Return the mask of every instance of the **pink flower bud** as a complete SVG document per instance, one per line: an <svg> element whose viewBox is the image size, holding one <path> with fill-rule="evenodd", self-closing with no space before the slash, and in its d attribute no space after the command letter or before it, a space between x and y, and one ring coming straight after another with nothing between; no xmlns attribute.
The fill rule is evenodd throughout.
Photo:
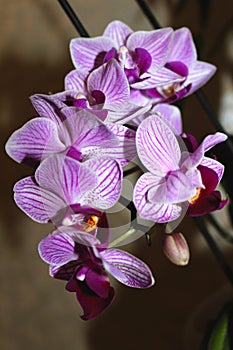
<svg viewBox="0 0 233 350"><path fill-rule="evenodd" d="M170 234L167 234L163 242L163 251L167 258L173 263L179 266L184 266L188 264L190 256L189 248L185 238L184 237L181 233L174 233Z"/></svg>

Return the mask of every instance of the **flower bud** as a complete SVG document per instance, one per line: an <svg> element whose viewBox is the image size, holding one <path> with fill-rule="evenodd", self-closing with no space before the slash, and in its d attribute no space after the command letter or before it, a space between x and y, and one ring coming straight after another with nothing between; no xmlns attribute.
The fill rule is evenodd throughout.
<svg viewBox="0 0 233 350"><path fill-rule="evenodd" d="M163 242L163 251L166 256L170 261L176 265L180 266L184 266L188 264L190 256L189 248L185 238L184 237L181 233L173 233L171 234L167 234Z"/></svg>

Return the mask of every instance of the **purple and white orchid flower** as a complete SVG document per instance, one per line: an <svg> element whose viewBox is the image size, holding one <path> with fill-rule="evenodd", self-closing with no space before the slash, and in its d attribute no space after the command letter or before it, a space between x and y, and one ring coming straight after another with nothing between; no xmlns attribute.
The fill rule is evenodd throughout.
<svg viewBox="0 0 233 350"><path fill-rule="evenodd" d="M17 205L32 219L40 223L46 223L51 221L57 226L72 226L79 230L87 232L97 233L97 228L100 226L108 229L106 215L102 211L111 207L118 201L121 189L122 171L120 165L114 160L107 158L90 159L83 164L71 158L58 155L46 159L40 164L35 173L35 177L27 177L17 182L14 187L14 198Z"/></svg>
<svg viewBox="0 0 233 350"><path fill-rule="evenodd" d="M82 308L84 314L80 317L84 320L89 320L95 318L105 310L111 303L114 297L114 289L110 286L110 282L106 272L108 272L124 285L135 288L150 288L154 283L154 278L148 266L139 259L128 253L118 249L103 249L98 248L99 241L89 234L84 234L74 230L68 230L68 232L60 233L59 231L55 231L40 242L39 247L39 253L41 257L46 263L50 264L50 275L55 278L67 281L66 290L76 293L77 300Z"/></svg>
<svg viewBox="0 0 233 350"><path fill-rule="evenodd" d="M9 139L6 145L6 151L12 158L18 162L36 163L52 155L62 153L81 162L91 158L106 157L118 160L122 166L126 165L130 161L136 156L135 137L135 132L124 126L111 123L105 124L94 115L84 109L80 109L73 107L63 107L63 103L54 97L47 97L43 96L34 96L32 99L34 105L40 114L40 117L36 117L29 121L22 127L14 132Z"/></svg>
<svg viewBox="0 0 233 350"><path fill-rule="evenodd" d="M94 38L78 38L71 40L70 48L72 61L75 67L80 70L85 70L90 72L112 59L116 59L120 65L124 70L126 76L131 87L135 89L142 88L140 84L147 81L147 86L151 86L155 87L164 84L168 84L172 81L177 82L182 81L182 77L178 74L169 69L164 66L167 61L171 44L173 32L172 28L167 28L150 31L138 31L134 32L131 28L121 21L115 20L108 24L102 36Z"/></svg>
<svg viewBox="0 0 233 350"><path fill-rule="evenodd" d="M226 140L227 136L221 133L217 133L206 137L198 148L190 154L181 139L178 139L166 122L162 120L159 116L152 115L143 121L138 128L136 136L136 143L139 158L148 171L139 178L135 186L134 193L134 203L140 216L144 219L152 220L156 222L163 223L177 219L181 215L183 203L188 209L188 203L192 203L197 194L200 190L205 189L205 184L203 183L201 173L197 166L203 165L219 174L219 179L223 171L223 166L218 162L204 156L204 153L217 144Z"/></svg>
<svg viewBox="0 0 233 350"><path fill-rule="evenodd" d="M174 31L173 39L170 52L165 67L169 70L183 77L183 78L180 82L175 81L168 84L162 84L158 87L149 87L146 82L141 83L140 88L145 89L141 92L146 96L153 99L153 102L165 102L170 103L189 95L196 91L208 81L214 74L216 70L215 66L209 63L197 60L197 53L190 29L184 27Z"/></svg>
<svg viewBox="0 0 233 350"><path fill-rule="evenodd" d="M108 112L102 119L105 123L109 123L115 122L119 124L124 124L131 120L134 116L142 115L150 109L150 106L144 107L139 106L130 102L130 88L126 77L122 69L114 59L110 59L110 60L90 73L81 69L81 68L71 71L65 78L65 89L70 96L68 102L72 105L81 108L86 108L91 111L98 111L103 110Z"/></svg>

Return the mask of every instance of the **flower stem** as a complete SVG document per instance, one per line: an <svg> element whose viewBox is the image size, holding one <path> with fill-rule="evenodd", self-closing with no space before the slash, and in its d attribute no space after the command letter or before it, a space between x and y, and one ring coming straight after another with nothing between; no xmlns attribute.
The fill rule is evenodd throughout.
<svg viewBox="0 0 233 350"><path fill-rule="evenodd" d="M127 238L134 234L136 231L136 229L132 228L130 228L130 229L120 236L110 243L108 248L111 248L117 245L123 241Z"/></svg>
<svg viewBox="0 0 233 350"><path fill-rule="evenodd" d="M123 174L124 178L125 177L142 169L140 167L136 165L136 166L133 167L129 169L124 171Z"/></svg>
<svg viewBox="0 0 233 350"><path fill-rule="evenodd" d="M196 218L193 218L200 231L208 244L210 249L211 249L216 259L223 270L230 283L231 283L233 287L233 272L230 266L226 261L223 255L218 246L213 238L210 234L202 218L198 217L194 217Z"/></svg>
<svg viewBox="0 0 233 350"><path fill-rule="evenodd" d="M154 29L160 29L161 27L161 26L153 14L149 7L145 2L146 1L140 0L136 0L136 1L143 12L148 19Z"/></svg>
<svg viewBox="0 0 233 350"><path fill-rule="evenodd" d="M211 224L221 236L222 237L228 242L232 244L233 242L233 235L227 232L217 221L212 214L207 214L207 218Z"/></svg>
<svg viewBox="0 0 233 350"><path fill-rule="evenodd" d="M74 11L70 5L67 0L58 0L58 1L63 9L67 15L68 17L71 21L76 29L79 33L81 37L89 37L89 35L88 33L77 16Z"/></svg>

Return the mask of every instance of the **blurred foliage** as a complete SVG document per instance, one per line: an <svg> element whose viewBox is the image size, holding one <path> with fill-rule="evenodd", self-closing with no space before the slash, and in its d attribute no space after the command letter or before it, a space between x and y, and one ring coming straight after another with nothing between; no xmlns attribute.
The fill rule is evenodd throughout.
<svg viewBox="0 0 233 350"><path fill-rule="evenodd" d="M207 331L207 334L203 346L202 350L229 350L233 349L233 303L224 306L223 310L221 311L216 320L212 323Z"/></svg>

